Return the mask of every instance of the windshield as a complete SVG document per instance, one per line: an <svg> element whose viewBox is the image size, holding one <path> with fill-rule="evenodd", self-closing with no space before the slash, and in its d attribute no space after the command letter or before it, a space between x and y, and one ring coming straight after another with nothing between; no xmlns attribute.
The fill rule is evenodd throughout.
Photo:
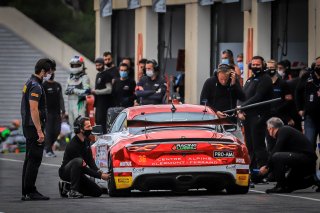
<svg viewBox="0 0 320 213"><path fill-rule="evenodd" d="M142 120L158 122L173 121L187 121L185 122L191 121L212 120L217 118L217 116L210 114L206 113L188 112L177 112L173 113L169 112L163 112L161 113L156 113L141 115L139 115L133 118L133 120ZM133 134L135 134L143 132L146 130L153 130L166 128L167 129L174 129L181 127L181 125L177 125L179 126L173 126L167 127L161 126L155 127L157 126L147 127L141 127L129 128L129 132ZM212 130L216 130L216 126L214 125L196 125L194 126L183 127L184 129L189 128L208 128Z"/></svg>

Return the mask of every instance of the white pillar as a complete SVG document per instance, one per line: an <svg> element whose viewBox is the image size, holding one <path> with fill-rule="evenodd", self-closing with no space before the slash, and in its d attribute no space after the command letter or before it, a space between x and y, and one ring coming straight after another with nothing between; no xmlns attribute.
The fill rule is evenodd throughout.
<svg viewBox="0 0 320 213"><path fill-rule="evenodd" d="M98 0L94 0L94 7L96 20L95 41L96 39L95 45L96 43L95 52L95 57L101 57L105 51L111 51L111 44L112 30L111 26L112 16L105 17L101 17L100 10L100 1Z"/></svg>
<svg viewBox="0 0 320 213"><path fill-rule="evenodd" d="M200 95L203 85L205 81L210 75L210 28L211 12L210 7L206 6L200 6L197 2L189 4L186 4L186 10L185 15L186 19L185 24L185 78L185 103L198 104L200 103Z"/></svg>
<svg viewBox="0 0 320 213"><path fill-rule="evenodd" d="M152 7L151 7L144 6L137 9L135 9L135 59L137 60L138 58L138 34L142 35L142 50L143 48L142 57L144 58L157 60L158 58L158 51L157 47L158 45L158 14L152 11ZM137 62L136 60L135 62L135 70L138 70L137 66ZM137 79L137 72L135 72L136 76Z"/></svg>
<svg viewBox="0 0 320 213"><path fill-rule="evenodd" d="M309 13L308 22L308 64L311 65L311 63L315 61L315 58L320 56L320 2L317 0L309 0L308 5L309 3L308 15Z"/></svg>
<svg viewBox="0 0 320 213"><path fill-rule="evenodd" d="M243 45L244 53L244 61L251 60L247 58L248 29L253 27L253 56L258 55L262 56L266 60L270 59L271 55L271 2L260 3L256 0L251 0L252 8L251 6L251 11L244 11L244 41ZM245 66L245 81L247 76L247 66Z"/></svg>

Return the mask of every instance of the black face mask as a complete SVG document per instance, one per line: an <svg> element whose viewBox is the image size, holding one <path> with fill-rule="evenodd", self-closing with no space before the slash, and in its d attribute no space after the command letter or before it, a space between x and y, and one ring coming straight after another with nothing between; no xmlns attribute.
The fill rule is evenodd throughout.
<svg viewBox="0 0 320 213"><path fill-rule="evenodd" d="M92 130L82 130L84 131L83 134L85 137L89 137L91 134Z"/></svg>
<svg viewBox="0 0 320 213"><path fill-rule="evenodd" d="M260 73L261 73L261 68L257 68L255 67L251 69L254 75L256 75Z"/></svg>
<svg viewBox="0 0 320 213"><path fill-rule="evenodd" d="M111 67L112 66L112 62L110 62L106 64L107 67Z"/></svg>
<svg viewBox="0 0 320 213"><path fill-rule="evenodd" d="M320 75L320 67L315 67L314 70L316 74L317 72L317 75Z"/></svg>
<svg viewBox="0 0 320 213"><path fill-rule="evenodd" d="M277 73L276 69L268 69L267 73L272 77L273 76Z"/></svg>

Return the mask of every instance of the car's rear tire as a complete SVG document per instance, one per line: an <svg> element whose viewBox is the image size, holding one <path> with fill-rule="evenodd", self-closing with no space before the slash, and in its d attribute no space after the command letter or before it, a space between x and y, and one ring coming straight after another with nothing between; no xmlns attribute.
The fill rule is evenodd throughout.
<svg viewBox="0 0 320 213"><path fill-rule="evenodd" d="M228 194L247 194L249 190L249 185L247 186L241 186L234 184L233 185L226 187L226 190Z"/></svg>
<svg viewBox="0 0 320 213"><path fill-rule="evenodd" d="M109 163L110 162L109 166L110 172L110 179L107 181L108 185L108 193L110 197L123 197L130 196L131 189L116 189L116 187L114 175L112 167L112 163L110 159Z"/></svg>

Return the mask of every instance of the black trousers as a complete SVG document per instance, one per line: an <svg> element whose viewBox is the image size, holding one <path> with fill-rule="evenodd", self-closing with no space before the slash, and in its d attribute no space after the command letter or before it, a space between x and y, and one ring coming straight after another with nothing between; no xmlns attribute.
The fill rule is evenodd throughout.
<svg viewBox="0 0 320 213"><path fill-rule="evenodd" d="M243 124L244 124L245 137L246 143L251 160L251 163L250 168L252 169L259 168L262 166L266 165L268 157L268 154L265 141L266 125L266 119L264 119L257 115L248 115L245 120Z"/></svg>
<svg viewBox="0 0 320 213"><path fill-rule="evenodd" d="M315 184L315 180L314 178L316 161L311 159L307 155L302 153L284 152L277 152L271 156L271 164L268 172L272 172L276 181L280 186L287 187L294 190L302 189L307 188Z"/></svg>
<svg viewBox="0 0 320 213"><path fill-rule="evenodd" d="M83 167L82 163L84 159L80 158L75 158L72 160L67 164L59 169L59 175L62 180L66 181L71 182L71 184L70 189L75 190L83 194L84 195L89 196L98 197L102 195L102 190L96 183L91 180L85 175L87 167Z"/></svg>
<svg viewBox="0 0 320 213"><path fill-rule="evenodd" d="M26 149L25 158L23 166L22 179L22 195L25 195L36 191L36 187L35 184L37 177L38 171L42 161L43 151L44 147L44 143L39 143L37 142L38 138L38 135L35 127L33 126L29 126L27 127L23 127L23 132L26 139Z"/></svg>
<svg viewBox="0 0 320 213"><path fill-rule="evenodd" d="M47 113L46 127L45 132L46 133L45 138L45 149L47 153L50 152L52 152L52 146L57 139L60 133L61 127L61 117L59 113Z"/></svg>
<svg viewBox="0 0 320 213"><path fill-rule="evenodd" d="M109 106L107 102L99 100L95 104L96 109L95 114L95 121L97 125L101 125L103 129L103 130L104 135L107 131L106 125L107 119L107 113Z"/></svg>

